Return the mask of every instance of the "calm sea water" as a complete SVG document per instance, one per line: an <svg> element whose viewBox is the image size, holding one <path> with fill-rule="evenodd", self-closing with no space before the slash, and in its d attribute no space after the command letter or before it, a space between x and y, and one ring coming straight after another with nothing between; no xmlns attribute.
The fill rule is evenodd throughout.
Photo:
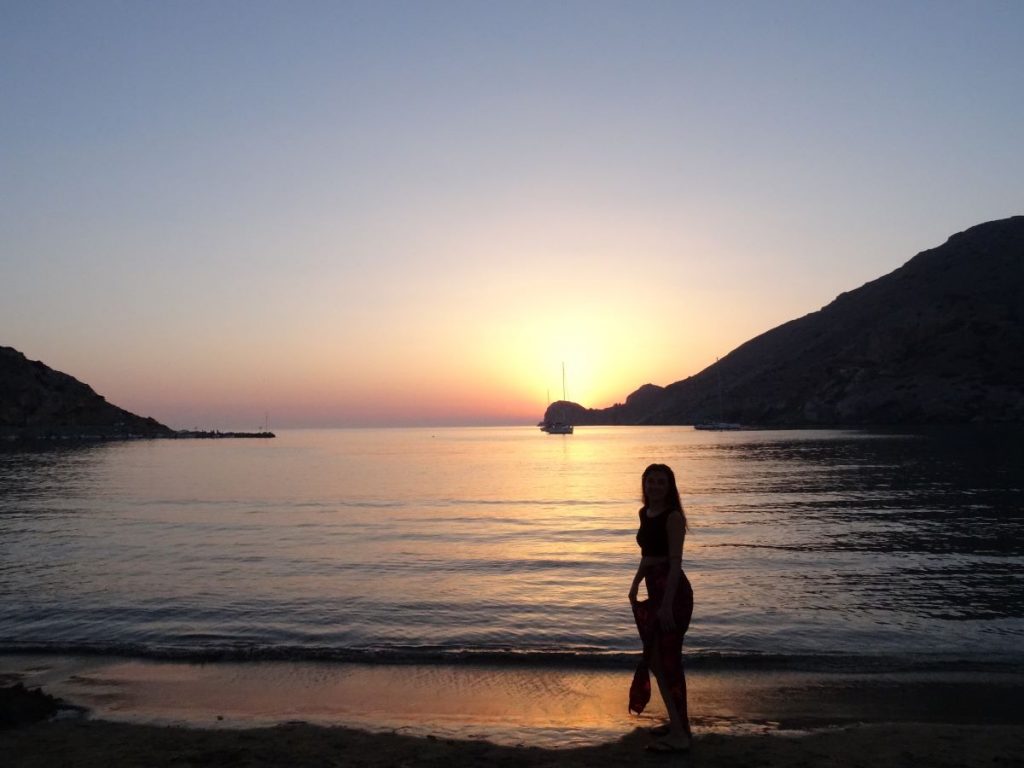
<svg viewBox="0 0 1024 768"><path fill-rule="evenodd" d="M0 651L99 652L182 658L324 658L429 662L479 658L487 661L616 664L635 658L638 644L626 596L638 555L634 539L640 472L651 461L675 467L691 525L683 562L695 590L695 619L686 640L690 662L713 665L778 664L796 667L1020 664L1024 658L1024 455L1022 430L966 430L892 434L843 431L705 433L686 428L579 428L573 436L546 436L534 428L494 428L285 431L274 440L146 441L0 451Z"/></svg>

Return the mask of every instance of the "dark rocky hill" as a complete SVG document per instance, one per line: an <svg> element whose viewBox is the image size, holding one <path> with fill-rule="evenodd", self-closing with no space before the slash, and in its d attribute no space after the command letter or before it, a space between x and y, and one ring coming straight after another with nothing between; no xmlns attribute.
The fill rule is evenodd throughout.
<svg viewBox="0 0 1024 768"><path fill-rule="evenodd" d="M602 409L589 409L567 402L550 406L574 424L686 424L724 420L756 426L868 425L988 422L1024 422L1024 215L978 225L951 237L944 245L922 252L894 272L841 295L821 310L781 325L747 342L698 374L664 387L647 384L629 396L625 403Z"/></svg>
<svg viewBox="0 0 1024 768"><path fill-rule="evenodd" d="M175 434L172 430L151 418L144 418L112 405L85 384L68 375L52 369L40 362L30 360L13 348L0 346L0 437L8 438L85 437L93 438L166 437Z"/></svg>

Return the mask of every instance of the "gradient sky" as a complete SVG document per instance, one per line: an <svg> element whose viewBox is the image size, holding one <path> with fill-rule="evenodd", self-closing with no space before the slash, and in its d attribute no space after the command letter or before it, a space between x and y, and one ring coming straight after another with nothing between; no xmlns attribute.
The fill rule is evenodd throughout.
<svg viewBox="0 0 1024 768"><path fill-rule="evenodd" d="M0 1L0 342L87 382L112 402L177 427L254 428L269 414L271 427L389 424L532 423L561 392L561 362L567 365L569 398L595 408L618 402L646 381L665 385L697 372L750 337L813 310L972 225L1022 212L1024 200L1024 2L379 2L60 2Z"/></svg>

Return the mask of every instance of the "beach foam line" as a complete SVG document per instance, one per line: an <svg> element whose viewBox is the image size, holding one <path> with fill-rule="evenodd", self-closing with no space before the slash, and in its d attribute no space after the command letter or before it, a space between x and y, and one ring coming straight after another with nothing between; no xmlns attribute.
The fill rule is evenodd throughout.
<svg viewBox="0 0 1024 768"><path fill-rule="evenodd" d="M329 662L374 665L478 665L532 667L558 667L612 670L632 670L639 657L639 648L627 651L592 648L519 648L380 645L372 647L351 647L221 642L205 639L198 644L150 643L109 643L34 641L0 641L0 655L38 655L119 657L194 663L278 661L285 662ZM781 654L746 651L724 651L684 647L684 660L688 669L714 671L782 671L824 673L978 672L985 673L1012 673L1024 670L1024 658L1019 654L1009 655L987 654L983 657L969 657L953 653L858 654L840 653L795 653Z"/></svg>

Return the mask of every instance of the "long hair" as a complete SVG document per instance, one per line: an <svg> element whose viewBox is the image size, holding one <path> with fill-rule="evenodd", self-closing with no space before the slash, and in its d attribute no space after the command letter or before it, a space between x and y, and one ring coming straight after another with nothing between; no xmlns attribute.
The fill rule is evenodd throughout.
<svg viewBox="0 0 1024 768"><path fill-rule="evenodd" d="M645 482L649 475L656 472L664 473L668 480L667 503L669 512L678 510L683 518L684 530L689 530L689 526L681 500L674 473L670 467L664 464L655 463L648 466L642 473L641 484L644 508L646 509L649 502L646 491Z"/></svg>

